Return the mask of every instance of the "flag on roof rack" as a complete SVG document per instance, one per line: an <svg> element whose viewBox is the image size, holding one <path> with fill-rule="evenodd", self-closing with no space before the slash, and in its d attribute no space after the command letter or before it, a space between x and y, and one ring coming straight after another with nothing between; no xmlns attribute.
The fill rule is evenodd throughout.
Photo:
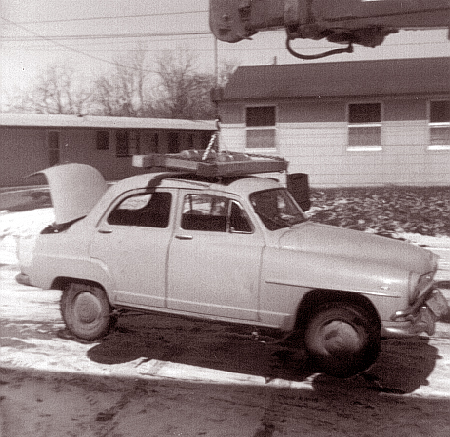
<svg viewBox="0 0 450 437"><path fill-rule="evenodd" d="M155 168L155 167L192 173L204 177L222 177L241 176L249 174L269 173L282 172L287 170L288 163L284 158L265 155L258 155L224 151L218 152L211 150L207 153L203 150L186 150L176 154L159 154L137 155L133 156L132 166L146 168Z"/></svg>

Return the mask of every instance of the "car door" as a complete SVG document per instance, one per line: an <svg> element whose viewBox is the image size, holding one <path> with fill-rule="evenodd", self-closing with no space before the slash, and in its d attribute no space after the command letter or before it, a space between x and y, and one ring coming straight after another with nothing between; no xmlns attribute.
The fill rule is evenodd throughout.
<svg viewBox="0 0 450 437"><path fill-rule="evenodd" d="M168 250L172 232L172 225L173 221L171 211L176 199L176 190L157 189L152 191L140 190L123 195L104 216L98 227L90 249L90 255L101 263L108 272L114 283L114 295L113 299L115 303L139 307L165 307L166 279L166 269Z"/></svg>
<svg viewBox="0 0 450 437"><path fill-rule="evenodd" d="M222 317L247 320L257 320L260 273L264 239L260 230L253 226L239 201L223 196L192 191L182 191L180 195L180 207L173 238L170 245L168 269L168 307L177 310Z"/></svg>

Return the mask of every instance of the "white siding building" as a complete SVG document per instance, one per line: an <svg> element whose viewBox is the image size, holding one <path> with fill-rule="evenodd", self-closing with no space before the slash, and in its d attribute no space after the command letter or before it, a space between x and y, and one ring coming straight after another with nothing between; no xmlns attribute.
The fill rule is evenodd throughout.
<svg viewBox="0 0 450 437"><path fill-rule="evenodd" d="M230 80L219 103L221 119L221 147L244 152L279 154L290 161L289 172L308 173L311 186L361 186L390 184L431 186L436 185L450 185L450 58L430 58L396 60L240 67Z"/></svg>

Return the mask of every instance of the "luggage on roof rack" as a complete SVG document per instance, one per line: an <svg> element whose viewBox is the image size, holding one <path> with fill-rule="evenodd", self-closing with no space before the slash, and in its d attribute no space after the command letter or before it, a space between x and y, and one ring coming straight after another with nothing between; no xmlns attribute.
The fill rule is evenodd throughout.
<svg viewBox="0 0 450 437"><path fill-rule="evenodd" d="M241 176L249 174L268 173L282 172L287 170L288 163L284 158L264 155L257 155L226 151L218 152L211 150L207 151L201 150L186 150L176 154L160 154L134 155L132 165L136 167L147 168L153 168L155 167L192 173L204 177L222 177Z"/></svg>

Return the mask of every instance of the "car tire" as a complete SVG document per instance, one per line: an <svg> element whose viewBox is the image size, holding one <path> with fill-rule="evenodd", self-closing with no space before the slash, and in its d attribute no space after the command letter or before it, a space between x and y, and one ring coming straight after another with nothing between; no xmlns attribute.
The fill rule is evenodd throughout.
<svg viewBox="0 0 450 437"><path fill-rule="evenodd" d="M106 292L101 288L89 285L78 283L71 283L63 292L61 299L60 306L63 319L67 327L73 335L81 339L91 341L104 337L109 331L112 325L113 318L110 315L111 310L108 298Z"/></svg>
<svg viewBox="0 0 450 437"><path fill-rule="evenodd" d="M346 378L368 369L377 359L380 351L381 337L381 328L379 320L359 305L337 302L330 302L319 307L314 313L307 324L304 339L306 348L315 365L323 372L336 377Z"/></svg>

